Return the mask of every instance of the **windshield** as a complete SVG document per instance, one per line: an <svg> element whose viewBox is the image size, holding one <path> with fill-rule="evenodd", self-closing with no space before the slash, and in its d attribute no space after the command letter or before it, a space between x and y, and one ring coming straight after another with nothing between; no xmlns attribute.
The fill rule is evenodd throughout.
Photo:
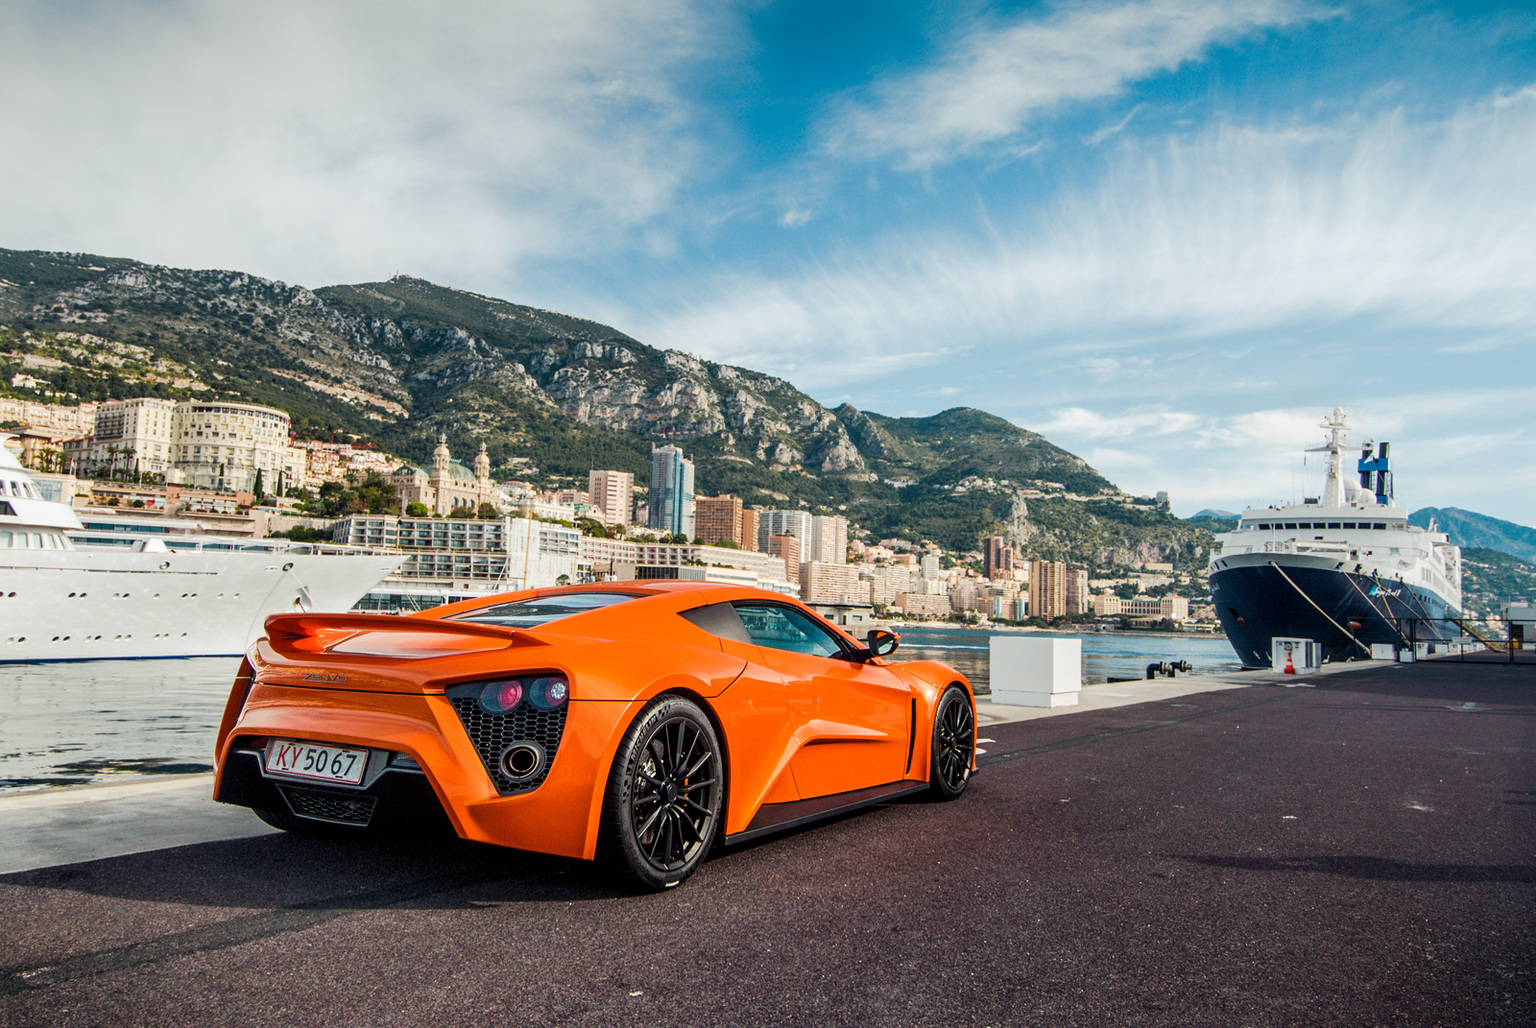
<svg viewBox="0 0 1536 1028"><path fill-rule="evenodd" d="M447 619L492 624L511 627L532 627L562 618L613 605L635 598L640 594L603 592L599 593L570 593L542 596L485 607Z"/></svg>

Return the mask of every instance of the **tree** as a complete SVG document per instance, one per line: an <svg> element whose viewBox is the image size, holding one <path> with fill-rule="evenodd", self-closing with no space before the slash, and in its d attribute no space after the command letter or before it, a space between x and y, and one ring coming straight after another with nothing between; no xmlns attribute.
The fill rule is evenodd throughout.
<svg viewBox="0 0 1536 1028"><path fill-rule="evenodd" d="M454 519L472 519L476 516L473 509L467 506L455 506L448 512L448 517Z"/></svg>
<svg viewBox="0 0 1536 1028"><path fill-rule="evenodd" d="M430 515L430 511L424 503L414 501L406 505L405 511L405 515L409 517L426 517Z"/></svg>
<svg viewBox="0 0 1536 1028"><path fill-rule="evenodd" d="M264 486L263 470L258 468L256 474L252 490L257 504L261 504L265 503L266 497Z"/></svg>
<svg viewBox="0 0 1536 1028"><path fill-rule="evenodd" d="M489 502L481 502L477 508L476 515L480 520L499 520L501 517L501 511L496 505Z"/></svg>

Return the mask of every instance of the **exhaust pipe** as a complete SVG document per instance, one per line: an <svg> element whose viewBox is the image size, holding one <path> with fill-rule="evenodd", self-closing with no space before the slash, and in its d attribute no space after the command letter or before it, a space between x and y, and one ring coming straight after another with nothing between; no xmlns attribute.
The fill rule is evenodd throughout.
<svg viewBox="0 0 1536 1028"><path fill-rule="evenodd" d="M509 745L501 752L498 763L501 771L507 778L515 782L522 782L536 777L545 769L547 758L544 748L536 742L528 741L519 741Z"/></svg>

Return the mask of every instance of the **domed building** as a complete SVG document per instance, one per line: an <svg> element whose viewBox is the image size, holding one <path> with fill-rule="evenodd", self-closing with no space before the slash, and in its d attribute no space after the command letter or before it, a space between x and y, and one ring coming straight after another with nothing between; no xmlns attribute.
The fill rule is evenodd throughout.
<svg viewBox="0 0 1536 1028"><path fill-rule="evenodd" d="M490 478L490 461L485 444L481 444L472 469L451 457L445 434L440 436L434 452L430 471L411 465L402 465L390 474L403 510L410 504L418 502L426 506L433 516L445 516L454 508L463 506L476 511L481 503L489 503L500 509L506 498Z"/></svg>

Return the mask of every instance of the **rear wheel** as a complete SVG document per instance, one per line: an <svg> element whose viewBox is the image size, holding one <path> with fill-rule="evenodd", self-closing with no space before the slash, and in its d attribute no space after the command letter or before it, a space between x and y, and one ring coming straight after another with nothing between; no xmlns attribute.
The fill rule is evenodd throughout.
<svg viewBox="0 0 1536 1028"><path fill-rule="evenodd" d="M719 740L712 723L696 704L681 696L669 695L656 699L638 715L618 746L605 795L600 857L624 879L648 889L665 889L683 882L702 862L716 837L723 800L723 764Z"/></svg>
<svg viewBox="0 0 1536 1028"><path fill-rule="evenodd" d="M968 694L960 685L950 685L941 696L935 712L932 735L930 793L935 799L952 800L959 797L967 786L973 765L975 744L975 720Z"/></svg>

